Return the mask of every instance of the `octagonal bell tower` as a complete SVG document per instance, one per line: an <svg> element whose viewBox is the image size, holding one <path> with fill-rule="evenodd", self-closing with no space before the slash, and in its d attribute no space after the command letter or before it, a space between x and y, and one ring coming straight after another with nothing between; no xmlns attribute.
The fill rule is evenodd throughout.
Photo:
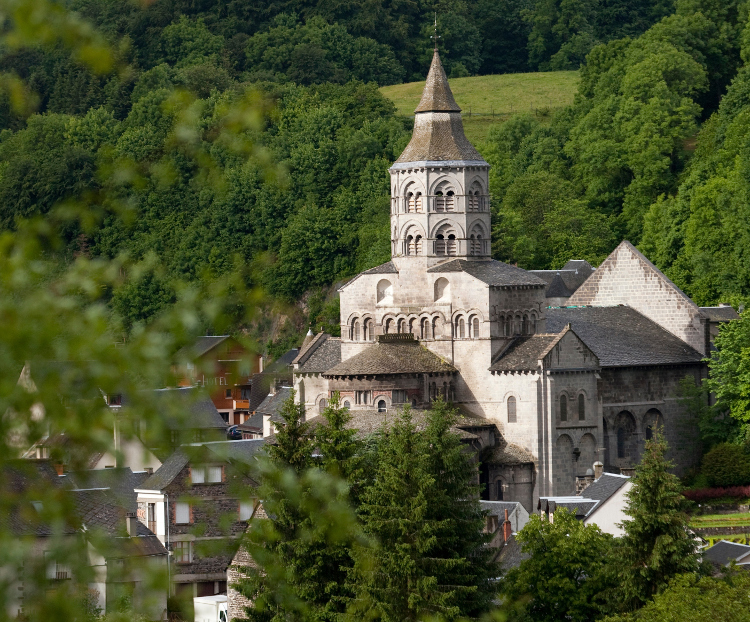
<svg viewBox="0 0 750 622"><path fill-rule="evenodd" d="M392 256L397 265L417 261L429 266L451 258L481 260L490 258L489 166L465 136L459 108L453 96L436 48L421 100L415 112L415 120L412 138L405 150L389 170L391 177L391 226Z"/></svg>

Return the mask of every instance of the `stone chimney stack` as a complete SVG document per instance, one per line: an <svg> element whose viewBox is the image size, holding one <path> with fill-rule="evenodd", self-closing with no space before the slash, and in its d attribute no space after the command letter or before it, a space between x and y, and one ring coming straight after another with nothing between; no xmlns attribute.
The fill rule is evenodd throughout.
<svg viewBox="0 0 750 622"><path fill-rule="evenodd" d="M603 472L603 468L604 466L602 462L598 461L593 464L594 473L594 477L596 481L597 480L602 476Z"/></svg>
<svg viewBox="0 0 750 622"><path fill-rule="evenodd" d="M126 522L126 528L127 532L130 537L135 537L137 534L137 514L134 512L127 512L125 516Z"/></svg>
<svg viewBox="0 0 750 622"><path fill-rule="evenodd" d="M503 535L503 540L506 545L510 538L512 533L512 529L511 524L509 520L509 516L508 509L504 510Z"/></svg>

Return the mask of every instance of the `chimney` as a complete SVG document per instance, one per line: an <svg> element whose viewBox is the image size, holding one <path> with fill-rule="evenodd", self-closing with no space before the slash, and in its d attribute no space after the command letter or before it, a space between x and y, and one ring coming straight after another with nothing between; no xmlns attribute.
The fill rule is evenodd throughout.
<svg viewBox="0 0 750 622"><path fill-rule="evenodd" d="M153 467L145 467L144 470L148 475L153 475L154 470Z"/></svg>
<svg viewBox="0 0 750 622"><path fill-rule="evenodd" d="M506 545L512 533L511 522L510 524L508 509L504 510L503 535L503 540Z"/></svg>
<svg viewBox="0 0 750 622"><path fill-rule="evenodd" d="M594 473L594 477L596 481L597 480L602 476L603 472L603 468L604 466L602 462L598 461L593 464Z"/></svg>
<svg viewBox="0 0 750 622"><path fill-rule="evenodd" d="M127 512L125 516L126 516L126 530L129 536L134 538L137 534L137 514L134 512Z"/></svg>

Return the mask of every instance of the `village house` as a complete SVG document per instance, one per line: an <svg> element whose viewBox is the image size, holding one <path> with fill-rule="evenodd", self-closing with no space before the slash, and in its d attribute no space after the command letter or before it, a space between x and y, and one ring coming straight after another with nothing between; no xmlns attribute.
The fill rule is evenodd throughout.
<svg viewBox="0 0 750 622"><path fill-rule="evenodd" d="M149 527L171 552L172 558L171 580L174 593L186 599L225 593L227 589L227 568L238 546L238 539L244 531L257 503L256 483L251 476L251 467L264 446L264 440L251 440L196 443L180 447L148 478L136 489L138 508L138 520Z"/></svg>

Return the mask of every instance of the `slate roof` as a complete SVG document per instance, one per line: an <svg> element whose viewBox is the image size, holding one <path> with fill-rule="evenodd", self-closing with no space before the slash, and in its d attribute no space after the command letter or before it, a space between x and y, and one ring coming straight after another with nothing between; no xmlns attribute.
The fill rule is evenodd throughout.
<svg viewBox="0 0 750 622"><path fill-rule="evenodd" d="M512 534L507 542L504 546L500 548L498 555L496 559L502 573L505 573L514 568L517 568L524 561L530 558L529 554L522 551L520 543L517 540L515 534Z"/></svg>
<svg viewBox="0 0 750 622"><path fill-rule="evenodd" d="M701 314L710 321L715 322L729 321L737 319L740 317L736 310L730 305L725 306L711 307L700 307Z"/></svg>
<svg viewBox="0 0 750 622"><path fill-rule="evenodd" d="M537 508L545 512L553 512L558 508L565 508L576 513L577 518L588 517L601 506L632 478L615 474L603 473L598 479L587 487L581 495L569 496L540 497Z"/></svg>
<svg viewBox="0 0 750 622"><path fill-rule="evenodd" d="M144 490L152 490L159 491L163 490L167 487L189 462L189 457L182 449L178 449L164 461L160 468L156 470L153 474L140 485L139 489Z"/></svg>
<svg viewBox="0 0 750 622"><path fill-rule="evenodd" d="M136 512L136 507L123 507L119 502L116 496L110 489L100 489L74 490L69 493L73 496L77 512L83 525L88 531L99 530L112 538L106 542L107 548L103 553L107 559L159 555L168 555L167 550L151 530L138 520L135 521L136 529L136 534L132 537L127 534L125 512Z"/></svg>
<svg viewBox="0 0 750 622"><path fill-rule="evenodd" d="M262 432L263 428L263 415L258 413L250 417L243 423L238 426L238 429L243 430L257 432Z"/></svg>
<svg viewBox="0 0 750 622"><path fill-rule="evenodd" d="M565 283L561 275L557 272L553 277L545 292L545 297L550 298L556 297L559 298L564 297L566 298L571 296L574 290L569 289Z"/></svg>
<svg viewBox="0 0 750 622"><path fill-rule="evenodd" d="M600 477L587 487L583 492L587 498L602 502L605 502L630 480L630 477L617 474L603 473Z"/></svg>
<svg viewBox="0 0 750 622"><path fill-rule="evenodd" d="M134 512L137 508L137 494L133 491L138 488L151 476L145 471L134 472L128 467L122 468L111 468L82 471L71 473L66 476L79 489L109 489L121 506L129 508Z"/></svg>
<svg viewBox="0 0 750 622"><path fill-rule="evenodd" d="M276 360L266 366L263 373L285 373L290 374L289 367L297 356L299 352L299 348L292 348L286 352Z"/></svg>
<svg viewBox="0 0 750 622"><path fill-rule="evenodd" d="M516 337L500 354L498 359L490 366L490 371L533 371L539 368L539 360L543 358L562 335L558 334L537 334L532 336Z"/></svg>
<svg viewBox="0 0 750 622"><path fill-rule="evenodd" d="M617 367L626 366L682 364L700 363L703 356L680 339L634 309L624 306L607 307L549 308L546 314L546 328L549 333L562 331L570 323L573 330L598 358L602 367Z"/></svg>
<svg viewBox="0 0 750 622"><path fill-rule="evenodd" d="M457 371L455 367L445 361L413 339L410 333L394 335L379 335L376 343L368 347L361 352L334 366L324 373L324 377L371 375L391 375L425 373L453 373Z"/></svg>
<svg viewBox="0 0 750 622"><path fill-rule="evenodd" d="M588 261L584 260L570 260L563 266L562 270L581 271L590 273L594 271L595 269Z"/></svg>
<svg viewBox="0 0 750 622"><path fill-rule="evenodd" d="M227 425L223 420L207 392L198 387L181 387L160 389L154 391L154 398L157 403L163 405L161 412L162 419L168 428L172 430L215 429L226 429ZM129 403L128 395L123 395L123 407L127 407Z"/></svg>
<svg viewBox="0 0 750 622"><path fill-rule="evenodd" d="M546 281L548 285L545 295L549 298L558 297L569 297L592 275L595 270L586 260L570 260L561 270L531 270L530 272Z"/></svg>
<svg viewBox="0 0 750 622"><path fill-rule="evenodd" d="M202 356L229 338L229 335L224 335L222 336L203 336L198 338L194 343L184 347L179 350L176 355L179 358L183 358L194 359Z"/></svg>
<svg viewBox="0 0 750 622"><path fill-rule="evenodd" d="M361 439L376 433L382 429L390 427L398 417L398 412L394 409L383 412L368 409L368 410L350 410L351 419L346 425L347 429L357 430L357 437ZM450 428L463 440L472 440L478 437L463 428L471 428L489 423L483 418L459 415L455 424ZM412 409L412 419L417 430L423 430L426 426L426 410ZM319 425L325 423L323 415L317 415L307 421L313 429ZM271 435L266 439L268 443L275 443L275 435Z"/></svg>
<svg viewBox="0 0 750 622"><path fill-rule="evenodd" d="M480 506L483 511L486 511L488 515L504 518L504 512L507 508L510 516L516 509L520 502L514 501L494 501L480 500Z"/></svg>
<svg viewBox="0 0 750 622"><path fill-rule="evenodd" d="M481 156L465 136L459 108L453 96L437 50L435 49L420 103L415 111L415 124L411 140L396 162L399 163L426 161L469 161L486 164Z"/></svg>
<svg viewBox="0 0 750 622"><path fill-rule="evenodd" d="M266 443L264 439L252 439L248 440L239 440L208 442L200 444L204 448L219 459L225 461L237 462L249 465L253 465L260 454L264 451Z"/></svg>
<svg viewBox="0 0 750 622"><path fill-rule="evenodd" d="M280 420L279 416L279 412L284 402L289 399L292 391L292 387L281 387L272 395L269 394L264 401L260 404L256 410L256 414L267 415L271 415L271 421L275 421Z"/></svg>
<svg viewBox="0 0 750 622"><path fill-rule="evenodd" d="M741 559L750 556L750 546L732 542L721 540L713 546L708 548L703 551L703 557L712 563L722 566L726 566L733 562L746 561L750 561L750 558L746 560Z"/></svg>
<svg viewBox="0 0 750 622"><path fill-rule="evenodd" d="M530 272L508 264L494 260L477 260L471 261L463 259L456 259L427 269L427 273L440 273L465 272L492 287L535 286L546 286L545 281Z"/></svg>
<svg viewBox="0 0 750 622"><path fill-rule="evenodd" d="M301 351L293 362L299 366L296 371L303 373L322 373L333 367L341 362L341 339L330 336L326 333L319 333L310 343L307 348Z"/></svg>
<svg viewBox="0 0 750 622"><path fill-rule="evenodd" d="M342 285L339 289L340 291L355 281L361 276L367 274L398 274L398 271L395 265L392 261L388 261L388 262L366 270L360 273Z"/></svg>
<svg viewBox="0 0 750 622"><path fill-rule="evenodd" d="M499 465L509 465L532 464L535 462L534 458L531 452L513 443L508 443L503 438L495 447L492 455L488 460L489 463Z"/></svg>

